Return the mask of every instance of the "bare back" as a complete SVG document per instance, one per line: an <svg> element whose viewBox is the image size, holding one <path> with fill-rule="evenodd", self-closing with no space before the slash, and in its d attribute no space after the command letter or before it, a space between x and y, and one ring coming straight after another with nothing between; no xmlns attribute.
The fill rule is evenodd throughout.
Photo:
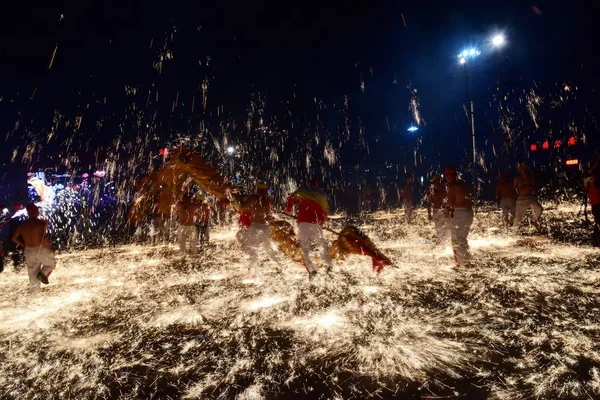
<svg viewBox="0 0 600 400"><path fill-rule="evenodd" d="M472 194L470 186L465 182L461 180L457 180L449 183L447 190L448 194L447 207L455 209L472 209Z"/></svg>
<svg viewBox="0 0 600 400"><path fill-rule="evenodd" d="M533 177L529 175L522 175L515 178L514 183L514 188L517 190L519 198L525 198L533 196L533 193L535 189L535 183Z"/></svg>
<svg viewBox="0 0 600 400"><path fill-rule="evenodd" d="M496 197L500 199L509 198L514 198L516 197L516 193L514 188L510 181L506 180L503 180L498 183L496 190Z"/></svg>
<svg viewBox="0 0 600 400"><path fill-rule="evenodd" d="M45 235L47 228L47 221L35 218L30 218L17 227L12 236L13 240L21 238L23 243L15 242L21 245L24 244L26 249L27 248L42 246L49 248L51 247Z"/></svg>

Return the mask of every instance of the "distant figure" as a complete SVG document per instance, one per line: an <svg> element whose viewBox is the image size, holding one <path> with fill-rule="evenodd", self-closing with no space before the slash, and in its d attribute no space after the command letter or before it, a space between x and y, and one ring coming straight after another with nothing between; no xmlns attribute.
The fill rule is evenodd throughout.
<svg viewBox="0 0 600 400"><path fill-rule="evenodd" d="M16 271L21 269L25 261L23 249L21 248L10 239L17 228L20 225L27 220L27 212L21 202L17 202L12 205L12 215L8 224L8 234L9 240L7 244L6 252L10 255L13 262L13 266Z"/></svg>
<svg viewBox="0 0 600 400"><path fill-rule="evenodd" d="M208 244L210 236L209 235L211 213L211 209L204 199L200 199L203 201L199 206L196 213L196 222L195 224L200 243L202 245Z"/></svg>
<svg viewBox="0 0 600 400"><path fill-rule="evenodd" d="M371 212L371 190L368 186L365 179L360 186L359 197L359 213Z"/></svg>
<svg viewBox="0 0 600 400"><path fill-rule="evenodd" d="M540 228L539 220L543 210L541 205L534 197L534 192L536 189L535 182L529 168L526 164L520 164L518 167L519 176L514 179L514 187L517 191L518 195L516 202L516 212L515 217L517 225L521 223L525 215L526 211L530 208L532 209L533 221L534 226L539 230Z"/></svg>
<svg viewBox="0 0 600 400"><path fill-rule="evenodd" d="M516 209L516 192L514 187L510 180L510 171L501 171L501 179L498 183L496 189L496 200L502 211L503 219L505 227L509 227L513 226Z"/></svg>
<svg viewBox="0 0 600 400"><path fill-rule="evenodd" d="M444 173L448 182L447 193L447 201L446 206L450 213L451 217L451 235L454 254L457 268L468 265L471 259L468 243L468 235L473 221L472 198L472 192L470 187L465 181L458 179L456 169L450 166L445 169Z"/></svg>
<svg viewBox="0 0 600 400"><path fill-rule="evenodd" d="M403 205L405 212L406 220L410 223L412 219L413 207L413 178L408 178L405 183L402 194L403 200Z"/></svg>
<svg viewBox="0 0 600 400"><path fill-rule="evenodd" d="M190 250L192 254L196 254L198 241L197 231L195 225L195 215L200 206L197 204L192 203L190 194L186 194L177 206L177 211L179 227L179 243L180 251L185 254L188 250L188 240L192 243Z"/></svg>
<svg viewBox="0 0 600 400"><path fill-rule="evenodd" d="M329 210L329 206L325 192L320 188L321 182L313 178L310 183L309 187L300 189L295 192L289 197L286 209L286 213L292 213L295 203L299 203L298 210L297 219L299 231L299 240L305 265L309 273L309 279L312 279L317 273L310 258L311 243L315 242L320 249L321 259L325 264L328 272L331 270L331 261L329 255L327 244L323 236L321 227L328 217Z"/></svg>
<svg viewBox="0 0 600 400"><path fill-rule="evenodd" d="M0 232L4 226L8 225L8 224L10 220L10 214L6 205L4 204L0 204ZM0 241L0 272L3 272L4 268L4 255L3 244L1 240Z"/></svg>
<svg viewBox="0 0 600 400"><path fill-rule="evenodd" d="M44 220L38 219L39 213L38 207L31 203L27 205L28 219L16 228L11 237L12 241L25 249L25 259L28 267L29 283L29 289L31 293L37 293L40 289L40 283L49 284L48 278L51 273L56 267L56 261L54 253L46 236L46 231L48 226L48 222Z"/></svg>
<svg viewBox="0 0 600 400"><path fill-rule="evenodd" d="M256 184L257 194L248 197L242 204L242 208L246 210L245 221L241 223L243 231L245 248L249 256L249 262L250 268L256 265L261 248L266 252L271 260L279 264L278 256L272 247L270 226L266 222L271 213L271 202L268 196L268 184L261 182Z"/></svg>
<svg viewBox="0 0 600 400"><path fill-rule="evenodd" d="M585 190L591 206L594 219L594 227L592 237L592 245L595 247L600 247L600 161L598 161L589 169L589 176L584 180Z"/></svg>
<svg viewBox="0 0 600 400"><path fill-rule="evenodd" d="M447 194L446 188L442 182L441 176L436 174L433 178L428 198L428 216L430 221L433 219L436 232L436 236L435 245L441 245L447 243L450 235L450 212L445 206Z"/></svg>

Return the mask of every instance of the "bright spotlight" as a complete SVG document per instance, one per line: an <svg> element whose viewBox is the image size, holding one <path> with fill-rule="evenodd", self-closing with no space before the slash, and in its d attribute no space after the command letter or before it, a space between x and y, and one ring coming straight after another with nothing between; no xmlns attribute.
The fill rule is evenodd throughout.
<svg viewBox="0 0 600 400"><path fill-rule="evenodd" d="M412 132L414 132L418 130L419 128L415 126L412 126L408 128L407 131Z"/></svg>
<svg viewBox="0 0 600 400"><path fill-rule="evenodd" d="M233 154L235 150L236 149L232 146L228 146L230 147L227 147L227 151L229 154Z"/></svg>
<svg viewBox="0 0 600 400"><path fill-rule="evenodd" d="M470 49L469 51L469 55L472 56L476 55L476 50L474 49Z"/></svg>
<svg viewBox="0 0 600 400"><path fill-rule="evenodd" d="M459 62L461 65L466 63L466 59L463 57L462 56L459 60Z"/></svg>
<svg viewBox="0 0 600 400"><path fill-rule="evenodd" d="M504 44L505 40L504 36L500 34L496 35L492 38L492 43L494 47L498 47Z"/></svg>

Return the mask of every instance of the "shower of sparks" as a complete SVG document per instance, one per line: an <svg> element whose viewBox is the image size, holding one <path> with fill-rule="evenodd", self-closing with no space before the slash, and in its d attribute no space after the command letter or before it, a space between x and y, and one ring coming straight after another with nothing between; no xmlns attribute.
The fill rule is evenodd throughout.
<svg viewBox="0 0 600 400"><path fill-rule="evenodd" d="M569 238L579 237L586 227L573 221L577 206L563 206L545 213L549 236L530 236L525 225L520 234L506 234L498 211L478 211L470 240L476 265L456 271L451 268L451 255L431 244L433 232L423 212L417 214L415 226L407 227L399 211L373 213L361 227L391 259L397 268L387 268L378 279L372 273L368 259L356 255L336 264L330 277L323 272L310 282L301 266L287 262L280 274L274 263L265 261L249 270L231 227L216 228L209 247L197 256L180 256L174 245L130 245L62 253L50 284L38 298L26 295L27 272L8 269L0 277L0 398L224 398L257 399L288 395L320 395L324 398L413 397L450 397L459 396L504 399L539 398L596 398L600 396L600 287L600 251L551 239L556 232L570 230ZM344 218L333 218L333 229L345 223Z"/></svg>

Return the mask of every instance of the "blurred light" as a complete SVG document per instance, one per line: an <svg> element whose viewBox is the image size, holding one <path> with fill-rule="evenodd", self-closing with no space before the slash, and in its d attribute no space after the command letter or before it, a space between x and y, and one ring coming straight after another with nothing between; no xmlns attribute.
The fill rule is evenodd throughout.
<svg viewBox="0 0 600 400"><path fill-rule="evenodd" d="M504 35L498 34L492 38L492 43L494 47L498 47L503 45L505 41Z"/></svg>
<svg viewBox="0 0 600 400"><path fill-rule="evenodd" d="M554 147L555 148L560 148L562 144L562 140L555 140Z"/></svg>
<svg viewBox="0 0 600 400"><path fill-rule="evenodd" d="M235 150L233 146L229 146L227 149L227 151L229 154L233 154Z"/></svg>
<svg viewBox="0 0 600 400"><path fill-rule="evenodd" d="M542 147L544 150L548 150L549 148L549 143L550 142L547 141L543 142Z"/></svg>
<svg viewBox="0 0 600 400"><path fill-rule="evenodd" d="M536 144L532 144L530 147L530 150L533 152L537 151L537 146Z"/></svg>
<svg viewBox="0 0 600 400"><path fill-rule="evenodd" d="M462 56L459 60L460 65L461 64L465 64L466 63L466 59L463 57Z"/></svg>
<svg viewBox="0 0 600 400"><path fill-rule="evenodd" d="M573 136L569 138L568 143L569 146L575 146L576 142L576 138Z"/></svg>
<svg viewBox="0 0 600 400"><path fill-rule="evenodd" d="M419 128L415 126L412 126L408 128L407 131L412 132L414 132L418 130Z"/></svg>
<svg viewBox="0 0 600 400"><path fill-rule="evenodd" d="M566 160L566 165L578 165L579 163L578 159L572 159L570 160Z"/></svg>
<svg viewBox="0 0 600 400"><path fill-rule="evenodd" d="M474 49L470 49L469 51L469 55L471 56L475 56L476 54L476 50Z"/></svg>

